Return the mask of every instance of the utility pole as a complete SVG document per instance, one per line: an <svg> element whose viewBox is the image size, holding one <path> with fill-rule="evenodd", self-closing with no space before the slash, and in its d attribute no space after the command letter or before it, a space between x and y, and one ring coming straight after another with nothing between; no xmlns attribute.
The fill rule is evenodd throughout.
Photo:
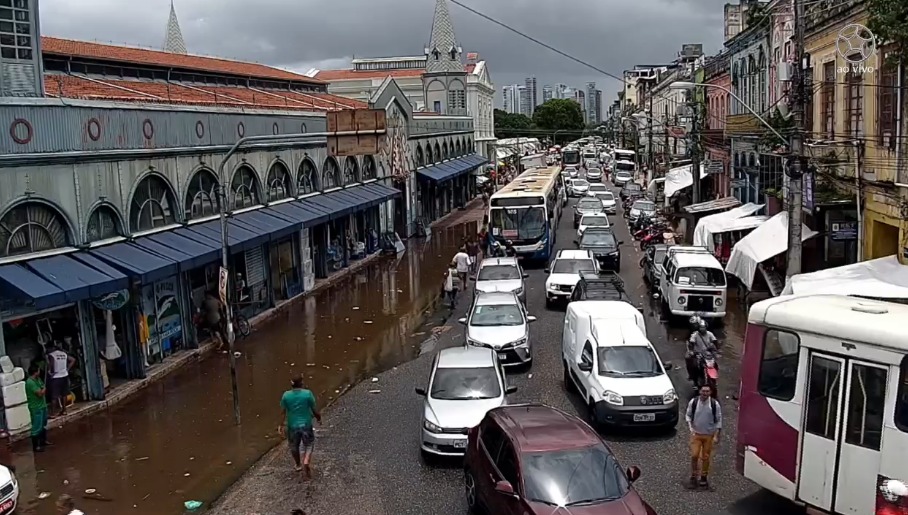
<svg viewBox="0 0 908 515"><path fill-rule="evenodd" d="M701 202L701 175L700 171L701 165L699 151L700 128L699 127L699 109L697 93L699 88L693 88L688 91L688 95L690 114L692 118L690 138L688 138L689 154L691 161L692 187L692 204L697 204ZM691 77L691 82L696 82L696 61L692 61L690 69Z"/></svg>
<svg viewBox="0 0 908 515"><path fill-rule="evenodd" d="M647 181L652 180L655 168L655 161L653 141L653 94L650 92L648 100L649 105L647 115L648 147L649 151L648 162L648 174ZM655 86L655 80L652 85Z"/></svg>
<svg viewBox="0 0 908 515"><path fill-rule="evenodd" d="M788 248L786 278L802 273L802 224L803 202L803 173L806 167L806 161L803 154L804 103L806 99L804 49L804 9L803 0L793 0L794 10L794 45L793 52L794 60L793 73L794 93L792 97L792 108L794 128L790 138L789 182L788 193Z"/></svg>

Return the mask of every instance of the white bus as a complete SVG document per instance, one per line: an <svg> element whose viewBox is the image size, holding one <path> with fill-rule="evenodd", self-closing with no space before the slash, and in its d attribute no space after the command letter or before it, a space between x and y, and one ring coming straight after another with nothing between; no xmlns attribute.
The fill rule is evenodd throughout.
<svg viewBox="0 0 908 515"><path fill-rule="evenodd" d="M566 193L560 167L553 167L529 169L493 195L490 200L489 216L491 236L501 243L511 241L519 255L531 260L548 260L553 252L556 230L566 198Z"/></svg>

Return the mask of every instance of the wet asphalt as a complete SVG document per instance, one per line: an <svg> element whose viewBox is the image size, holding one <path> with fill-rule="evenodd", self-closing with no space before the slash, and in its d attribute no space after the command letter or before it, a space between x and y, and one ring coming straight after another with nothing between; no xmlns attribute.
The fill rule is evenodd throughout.
<svg viewBox="0 0 908 515"><path fill-rule="evenodd" d="M413 388L426 385L433 353L440 348L463 344L463 329L455 320L465 313L468 302L461 302L444 324L435 329L434 336L423 343L421 356L355 386L326 412L324 424L317 428L314 480L305 484L293 473L288 454L282 445L270 452L221 498L212 512L220 514L289 513L292 508L303 508L311 515L458 515L466 513L459 460L425 464L418 451L422 401ZM672 433L643 433L635 431L603 435L623 466L637 465L643 472L635 487L659 515L761 515L770 512L779 515L799 513L793 505L761 490L734 471L734 444L738 408L733 397L738 388L738 371L746 314L730 299L729 314L717 335L722 341L720 396L725 422L724 435L714 455L711 492L688 491L684 484L688 475L688 429L683 422ZM563 310L547 310L544 301L544 274L541 266L528 268L528 313L539 318L530 330L535 358L531 370L511 374L509 382L519 388L509 401L543 403L582 416L586 407L563 388L560 355ZM645 305L648 333L662 359L678 365L670 374L678 393L686 401L693 394L683 370L684 340L688 333L682 328L670 328L659 318L657 303L652 300L637 266L640 256L620 214L614 218L615 231L622 242L622 277L630 297ZM574 231L569 205L558 226L557 247L573 249Z"/></svg>

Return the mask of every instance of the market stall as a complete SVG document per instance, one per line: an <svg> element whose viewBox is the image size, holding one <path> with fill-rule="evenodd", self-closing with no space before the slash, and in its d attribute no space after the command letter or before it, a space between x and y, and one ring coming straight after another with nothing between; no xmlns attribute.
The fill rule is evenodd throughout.
<svg viewBox="0 0 908 515"><path fill-rule="evenodd" d="M892 255L885 257L805 274L799 274L791 278L783 291L782 295L803 294L829 294L894 299L908 299L908 266L900 264L896 256Z"/></svg>
<svg viewBox="0 0 908 515"><path fill-rule="evenodd" d="M758 265L774 257L784 253L788 250L788 212L781 212L764 222L750 233L735 244L730 254L726 268L726 272L738 278L748 291L752 288ZM818 234L802 224L802 242Z"/></svg>

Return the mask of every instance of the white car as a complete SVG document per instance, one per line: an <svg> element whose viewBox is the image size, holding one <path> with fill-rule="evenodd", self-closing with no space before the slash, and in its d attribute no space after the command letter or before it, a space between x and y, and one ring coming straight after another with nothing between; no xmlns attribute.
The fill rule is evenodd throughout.
<svg viewBox="0 0 908 515"><path fill-rule="evenodd" d="M494 257L484 259L480 262L474 286L476 292L512 292L517 294L521 301L526 302L525 280L530 276L522 270L517 257Z"/></svg>
<svg viewBox="0 0 908 515"><path fill-rule="evenodd" d="M20 492L18 481L14 473L7 467L0 465L0 514L6 515L11 514L16 510L18 503Z"/></svg>
<svg viewBox="0 0 908 515"><path fill-rule="evenodd" d="M603 173L600 167L599 169L598 162L596 167L589 167L587 171L586 176L587 180L591 182L601 182L603 177Z"/></svg>
<svg viewBox="0 0 908 515"><path fill-rule="evenodd" d="M627 183L633 181L633 176L630 172L626 171L615 171L614 178L613 182L618 186L622 186Z"/></svg>
<svg viewBox="0 0 908 515"><path fill-rule="evenodd" d="M570 178L574 179L579 177L579 172L576 166L572 165L568 166L567 166L563 169L562 173L567 173Z"/></svg>
<svg viewBox="0 0 908 515"><path fill-rule="evenodd" d="M557 300L568 300L580 279L580 272L585 271L600 272L599 265L592 252L585 250L560 250L553 261L544 269L548 276L545 283L546 297L546 306L551 307Z"/></svg>
<svg viewBox="0 0 908 515"><path fill-rule="evenodd" d="M590 186L589 182L583 179L572 179L570 190L571 196L580 197L586 196Z"/></svg>
<svg viewBox="0 0 908 515"><path fill-rule="evenodd" d="M634 202L631 206L628 216L630 221L635 221L642 215L650 218L656 215L657 211L655 203L649 200L642 199Z"/></svg>
<svg viewBox="0 0 908 515"><path fill-rule="evenodd" d="M466 343L470 346L486 347L496 351L499 360L504 366L521 365L530 365L532 361L532 352L529 331L529 324L535 321L536 317L528 315L524 305L513 292L505 293L496 292L492 293L477 293L468 316L457 320L466 327Z"/></svg>
<svg viewBox="0 0 908 515"><path fill-rule="evenodd" d="M508 404L506 395L516 391L516 386L507 386L506 377L495 352L486 348L465 346L443 349L435 357L427 388L416 388L416 393L425 398L421 428L421 450L426 455L459 456L465 454L468 430L478 425L489 410Z"/></svg>
<svg viewBox="0 0 908 515"><path fill-rule="evenodd" d="M600 200L603 206L603 211L608 214L615 215L617 211L617 202L614 194L610 191L597 191L588 193L588 195L593 196Z"/></svg>
<svg viewBox="0 0 908 515"><path fill-rule="evenodd" d="M608 217L604 214L597 214L595 215L585 215L581 217L580 224L577 231L577 235L578 239L582 236L585 230L590 227L595 227L610 228L610 223Z"/></svg>

